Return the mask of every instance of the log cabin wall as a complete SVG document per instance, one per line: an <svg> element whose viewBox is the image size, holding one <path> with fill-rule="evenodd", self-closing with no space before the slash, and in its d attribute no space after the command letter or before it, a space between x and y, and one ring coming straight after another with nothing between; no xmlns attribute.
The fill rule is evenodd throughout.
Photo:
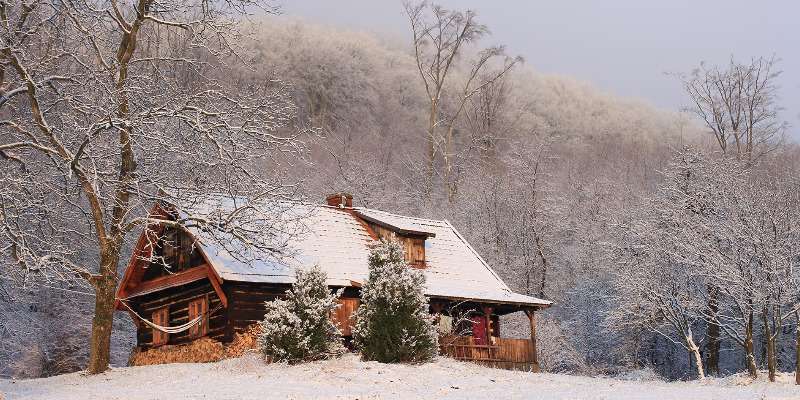
<svg viewBox="0 0 800 400"><path fill-rule="evenodd" d="M247 330L250 326L263 320L264 315L266 311L265 302L284 296L290 285L286 284L274 284L239 282L228 281L223 284L223 289L228 300L227 317L227 325L225 331L225 341L229 341L233 340L234 334Z"/></svg>
<svg viewBox="0 0 800 400"><path fill-rule="evenodd" d="M128 301L132 308L140 315L148 320L152 320L153 314L167 307L169 316L166 322L166 326L176 326L189 322L189 303L200 298L208 298L208 311L212 312L208 317L208 329L203 331L204 335L217 340L223 340L227 319L224 308L220 307L220 300L208 279L203 279L198 281L136 297ZM153 346L153 329L137 319L137 345L145 349ZM166 344L176 344L188 342L198 337L192 335L193 329L179 333L169 335Z"/></svg>
<svg viewBox="0 0 800 400"><path fill-rule="evenodd" d="M332 317L334 321L340 329L341 335L347 337L352 335L352 329L354 325L353 315L360 305L360 299L356 298L340 298L339 301L340 307L337 309Z"/></svg>
<svg viewBox="0 0 800 400"><path fill-rule="evenodd" d="M290 289L290 285L283 284L252 283L227 281L223 284L223 289L228 299L227 322L225 333L225 341L231 341L235 334L245 331L252 325L262 321L266 311L265 302L285 296L286 291ZM346 288L341 296L343 305L333 318L339 323L341 329L346 336L350 334L351 322L350 317L358 305L359 290L355 288Z"/></svg>

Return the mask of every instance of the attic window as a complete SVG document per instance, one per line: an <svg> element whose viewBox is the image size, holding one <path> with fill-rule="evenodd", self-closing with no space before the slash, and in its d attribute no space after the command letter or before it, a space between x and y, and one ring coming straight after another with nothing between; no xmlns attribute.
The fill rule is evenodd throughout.
<svg viewBox="0 0 800 400"><path fill-rule="evenodd" d="M371 227L378 237L378 238L397 242L403 245L404 251L404 260L410 265L415 268L426 268L425 247L425 237L415 237L403 235L380 226L371 225Z"/></svg>
<svg viewBox="0 0 800 400"><path fill-rule="evenodd" d="M416 227L408 224L403 224L402 221L389 221L375 218L364 213L358 212L357 215L367 223L370 228L376 235L380 239L399 242L404 246L404 258L412 267L419 268L426 268L425 243L428 238L435 237L435 233L420 230Z"/></svg>
<svg viewBox="0 0 800 400"><path fill-rule="evenodd" d="M404 238L403 243L405 251L405 260L412 266L418 268L423 268L426 266L425 251L425 238Z"/></svg>

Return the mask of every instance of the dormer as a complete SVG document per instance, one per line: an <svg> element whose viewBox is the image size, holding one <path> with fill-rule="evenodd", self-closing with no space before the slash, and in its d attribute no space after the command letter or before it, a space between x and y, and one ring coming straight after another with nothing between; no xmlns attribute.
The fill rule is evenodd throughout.
<svg viewBox="0 0 800 400"><path fill-rule="evenodd" d="M402 244L405 251L405 260L414 268L426 268L425 248L427 239L435 237L434 233L420 230L416 225L409 224L396 216L388 213L358 208L353 208L353 195L343 192L336 192L326 196L324 204L341 209L352 214L365 223L378 239L391 240Z"/></svg>
<svg viewBox="0 0 800 400"><path fill-rule="evenodd" d="M378 219L360 212L356 211L356 214L367 223L371 230L381 239L396 241L403 245L405 252L404 258L412 267L419 268L426 268L425 248L426 240L436 236L431 232L427 232L409 228L388 219Z"/></svg>

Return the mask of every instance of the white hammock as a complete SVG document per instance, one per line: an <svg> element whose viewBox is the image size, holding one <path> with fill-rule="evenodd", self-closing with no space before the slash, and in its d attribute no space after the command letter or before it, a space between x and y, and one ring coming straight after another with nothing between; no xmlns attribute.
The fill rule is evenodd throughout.
<svg viewBox="0 0 800 400"><path fill-rule="evenodd" d="M156 330L166 333L171 334L175 334L180 333L189 329L203 320L204 315L202 314L194 319L184 324L174 327L169 327L161 326L150 321L144 318L137 313L123 301L119 301L132 313L138 318L146 324Z"/></svg>
<svg viewBox="0 0 800 400"><path fill-rule="evenodd" d="M166 327L158 325L147 320L143 318L139 317L144 323L155 329L165 333L172 334L176 334L185 331L189 329L198 323L203 319L202 314L193 320L181 325L174 327Z"/></svg>

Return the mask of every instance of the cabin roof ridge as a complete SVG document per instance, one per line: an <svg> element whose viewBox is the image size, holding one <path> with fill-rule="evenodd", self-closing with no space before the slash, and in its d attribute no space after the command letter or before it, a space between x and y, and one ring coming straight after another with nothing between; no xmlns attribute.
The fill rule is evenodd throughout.
<svg viewBox="0 0 800 400"><path fill-rule="evenodd" d="M392 216L397 217L408 219L416 221L435 223L443 224L447 224L447 219L434 219L418 217L411 216L382 210L364 207L353 207L353 210L357 212L361 211L370 212L374 212L388 214Z"/></svg>

